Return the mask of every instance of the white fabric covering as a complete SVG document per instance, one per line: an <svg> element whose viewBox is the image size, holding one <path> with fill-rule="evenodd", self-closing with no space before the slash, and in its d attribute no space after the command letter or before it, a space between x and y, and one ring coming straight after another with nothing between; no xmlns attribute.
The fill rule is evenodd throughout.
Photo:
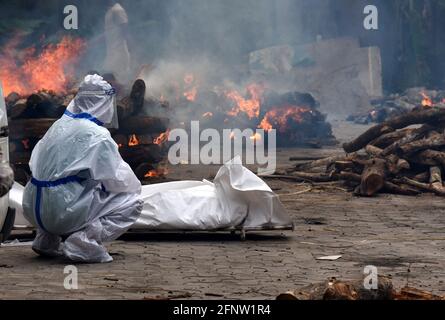
<svg viewBox="0 0 445 320"><path fill-rule="evenodd" d="M165 183L143 186L141 195L144 202L143 210L140 217L132 228L136 229L157 230L213 230L234 227L254 228L283 227L292 227L292 221L276 195L261 179L242 165L239 156L220 168L213 182L205 181L186 181Z"/></svg>

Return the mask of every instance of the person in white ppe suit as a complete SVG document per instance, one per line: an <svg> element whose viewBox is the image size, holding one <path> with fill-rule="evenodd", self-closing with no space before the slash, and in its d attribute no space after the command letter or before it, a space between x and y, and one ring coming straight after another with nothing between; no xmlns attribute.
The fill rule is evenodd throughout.
<svg viewBox="0 0 445 320"><path fill-rule="evenodd" d="M73 261L86 262L109 262L113 260L104 246L104 242L115 240L130 228L140 215L143 203L140 198L141 184L129 166L120 156L117 145L113 140L108 130L104 126L116 125L117 121L115 93L111 85L95 74L86 76L80 87L77 95L69 105L63 117L55 122L33 150L30 163L33 178L26 186L23 197L23 208L25 217L38 228L37 235L33 243L33 250L41 255L53 257L63 255ZM68 237L62 244L62 236Z"/></svg>

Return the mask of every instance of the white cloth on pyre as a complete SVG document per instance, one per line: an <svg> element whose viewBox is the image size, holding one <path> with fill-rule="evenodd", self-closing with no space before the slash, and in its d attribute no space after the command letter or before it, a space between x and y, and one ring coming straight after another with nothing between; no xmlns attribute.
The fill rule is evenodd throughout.
<svg viewBox="0 0 445 320"><path fill-rule="evenodd" d="M146 230L216 230L236 227L248 229L283 227L292 227L292 221L278 197L263 180L243 166L240 158L236 157L221 167L216 176L213 183L206 180L200 181L185 181L156 184L143 186L141 195L144 203L141 215L132 228Z"/></svg>

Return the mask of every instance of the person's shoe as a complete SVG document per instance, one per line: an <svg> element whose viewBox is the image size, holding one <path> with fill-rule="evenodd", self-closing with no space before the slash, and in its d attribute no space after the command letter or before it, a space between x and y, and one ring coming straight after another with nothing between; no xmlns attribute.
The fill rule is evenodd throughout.
<svg viewBox="0 0 445 320"><path fill-rule="evenodd" d="M93 238L88 238L88 237L85 231L80 231L73 234L66 239L64 243L63 250L63 255L67 258L74 262L93 263L105 263L113 261L113 259L108 253L106 249L102 244L98 242Z"/></svg>
<svg viewBox="0 0 445 320"><path fill-rule="evenodd" d="M32 246L32 250L38 254L39 255L46 258L54 258L58 257L63 256L63 252L61 246L56 250L52 249L49 250L47 249L38 248L34 246Z"/></svg>

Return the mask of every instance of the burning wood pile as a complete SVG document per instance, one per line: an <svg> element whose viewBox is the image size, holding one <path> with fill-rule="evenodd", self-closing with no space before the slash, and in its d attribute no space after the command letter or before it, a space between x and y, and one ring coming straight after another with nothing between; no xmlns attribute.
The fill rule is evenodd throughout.
<svg viewBox="0 0 445 320"><path fill-rule="evenodd" d="M372 100L371 103L373 107L369 112L354 114L349 116L347 120L358 124L381 123L391 118L405 114L417 108L428 107L445 107L445 90L440 91L438 90L428 90L424 88L411 88L400 94L393 94L383 98Z"/></svg>
<svg viewBox="0 0 445 320"><path fill-rule="evenodd" d="M118 102L119 130L111 130L113 138L119 146L120 153L124 159L132 168L141 180L161 175L165 173L163 168L158 168L159 164L165 159L167 152L164 143L167 139L167 135L169 120L165 118L148 116L142 113L146 102L144 98L146 89L145 84L142 80L137 80L134 84L130 94ZM10 93L6 99L7 109L9 118L10 138L10 162L14 167L17 181L26 182L29 177L29 169L28 164L33 148L55 121L62 116L69 102L74 98L76 90L74 89L65 94L58 94L53 91L40 90L29 95L20 95L14 92Z"/></svg>
<svg viewBox="0 0 445 320"><path fill-rule="evenodd" d="M326 121L326 116L318 110L319 104L310 93L290 92L280 93L267 88L265 84L252 83L246 86L245 93L241 90L228 87L215 87L211 89L199 86L193 75L187 74L184 78L184 83L182 88L183 94L167 95L177 119L199 120L201 127L207 128L224 129L238 128L243 129L263 129L267 132L274 128L277 132L277 147L292 147L296 146L317 147L336 144L336 140L332 133L331 125Z"/></svg>
<svg viewBox="0 0 445 320"><path fill-rule="evenodd" d="M322 182L341 181L353 190L355 194L365 196L372 196L382 192L406 195L417 195L423 192L433 193L440 196L445 196L445 188L442 181L445 164L445 108L432 107L415 110L372 127L354 140L343 145L346 155L335 156L297 165L286 172L289 175L279 175L270 177L290 179L296 181Z"/></svg>
<svg viewBox="0 0 445 320"><path fill-rule="evenodd" d="M285 147L294 146L303 146L320 147L324 145L335 145L337 142L333 135L331 125L326 120L326 115L322 114L318 109L319 104L310 93L288 92L283 94L279 94L275 92L269 92L264 98L262 106L263 108L260 118L262 119L258 127L267 131L273 128L277 129L277 146Z"/></svg>

